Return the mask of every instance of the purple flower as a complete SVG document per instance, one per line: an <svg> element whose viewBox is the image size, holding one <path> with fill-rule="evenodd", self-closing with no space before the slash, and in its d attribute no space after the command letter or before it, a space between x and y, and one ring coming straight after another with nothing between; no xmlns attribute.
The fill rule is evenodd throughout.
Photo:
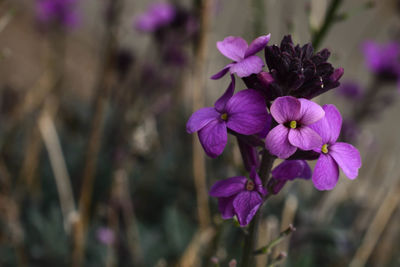
<svg viewBox="0 0 400 267"><path fill-rule="evenodd" d="M379 44L373 41L366 41L362 46L367 66L372 72L386 79L397 80L400 76L400 44L396 42L390 42L386 44Z"/></svg>
<svg viewBox="0 0 400 267"><path fill-rule="evenodd" d="M231 74L236 73L240 77L246 77L252 74L256 74L262 71L264 64L261 58L255 55L256 53L265 48L270 39L270 34L258 37L249 45L248 45L246 41L240 37L236 37L232 36L227 37L222 41L217 42L217 47L220 52L225 56L230 59L234 61L234 62L227 65L219 72L211 77L211 79L218 79L223 77L229 70Z"/></svg>
<svg viewBox="0 0 400 267"><path fill-rule="evenodd" d="M361 98L362 94L362 90L359 84L355 82L350 82L350 81L342 84L336 91L338 94L347 98L350 100L358 100Z"/></svg>
<svg viewBox="0 0 400 267"><path fill-rule="evenodd" d="M358 175L358 170L361 166L361 158L358 150L350 144L340 142L336 142L339 136L342 124L342 118L337 108L333 105L324 105L325 117L321 120L311 125L310 128L314 129L322 138L322 145L315 149L320 155L317 161L312 178L315 187L320 190L330 190L334 188L339 178L339 167L341 168L346 176L351 179L355 179Z"/></svg>
<svg viewBox="0 0 400 267"><path fill-rule="evenodd" d="M311 170L309 166L305 160L286 160L280 164L272 170L272 177L269 181L267 187L269 192L273 194L279 193L287 181L291 181L295 179L295 178L310 179L312 174Z"/></svg>
<svg viewBox="0 0 400 267"><path fill-rule="evenodd" d="M97 237L100 242L106 245L110 245L114 243L115 241L115 236L113 231L109 228L105 227L102 227L98 229L96 235L97 233Z"/></svg>
<svg viewBox="0 0 400 267"><path fill-rule="evenodd" d="M143 32L153 32L164 26L170 24L174 19L176 15L176 10L174 6L168 3L154 3L149 7L147 11L139 16L135 21L135 25L137 29Z"/></svg>
<svg viewBox="0 0 400 267"><path fill-rule="evenodd" d="M188 133L198 132L199 139L207 155L211 157L216 157L222 153L227 143L227 128L241 134L248 135L256 134L264 128L267 118L266 104L262 95L253 89L248 89L240 91L233 96L234 88L234 80L232 77L232 81L224 94L215 102L214 107L208 107L200 109L193 114L187 122L186 129Z"/></svg>
<svg viewBox="0 0 400 267"><path fill-rule="evenodd" d="M263 187L260 179L254 167L253 167L250 173L250 180L243 176L233 177L223 180L217 181L212 187L209 194L214 197L218 198L219 211L220 211L223 219L228 219L236 215L241 226L247 226L263 202L263 198L266 194L266 191Z"/></svg>
<svg viewBox="0 0 400 267"><path fill-rule="evenodd" d="M64 26L69 27L73 27L77 25L79 19L76 10L77 0L38 0L36 4L36 13L38 21L44 24L48 24L55 23Z"/></svg>
<svg viewBox="0 0 400 267"><path fill-rule="evenodd" d="M279 157L285 159L294 154L298 147L303 150L311 150L321 146L321 137L313 130L307 126L323 118L325 113L323 109L318 104L306 99L299 99L289 96L276 98L270 109L272 116L278 124L278 125L269 132L266 138L266 147L270 152L270 153Z"/></svg>

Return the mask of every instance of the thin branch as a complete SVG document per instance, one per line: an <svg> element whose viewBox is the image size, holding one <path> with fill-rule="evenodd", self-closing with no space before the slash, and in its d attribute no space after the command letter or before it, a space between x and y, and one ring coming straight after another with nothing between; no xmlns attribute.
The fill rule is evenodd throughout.
<svg viewBox="0 0 400 267"><path fill-rule="evenodd" d="M201 23L199 37L195 53L195 65L193 82L192 106L194 111L204 106L204 95L205 69L205 65L208 51L207 46L209 34L211 11L213 0L203 0L201 3L201 12L200 17ZM200 227L205 230L211 222L210 217L206 179L206 175L205 158L203 150L198 140L196 135L193 135L192 143L193 147L193 174L198 202L197 209Z"/></svg>
<svg viewBox="0 0 400 267"><path fill-rule="evenodd" d="M38 122L39 128L41 134L46 148L48 152L51 165L53 171L58 192L60 199L60 204L64 220L64 227L67 233L69 233L71 229L71 225L76 217L76 210L70 180L59 139L56 130L54 123L50 115L47 111L44 111Z"/></svg>

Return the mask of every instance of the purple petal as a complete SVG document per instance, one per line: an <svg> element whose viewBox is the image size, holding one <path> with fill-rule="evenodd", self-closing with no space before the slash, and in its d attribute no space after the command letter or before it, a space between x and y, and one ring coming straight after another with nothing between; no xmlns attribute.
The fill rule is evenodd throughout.
<svg viewBox="0 0 400 267"><path fill-rule="evenodd" d="M311 177L311 170L309 166L305 160L286 160L273 169L272 174L273 178L280 180L293 180L296 178L310 179Z"/></svg>
<svg viewBox="0 0 400 267"><path fill-rule="evenodd" d="M227 65L226 65L222 70L212 76L211 75L211 79L215 80L219 79L225 75L229 70L233 64L232 63Z"/></svg>
<svg viewBox="0 0 400 267"><path fill-rule="evenodd" d="M322 138L313 130L307 126L301 126L300 128L294 129L290 129L289 131L288 138L290 143L294 146L306 151L315 149L321 146L322 144Z"/></svg>
<svg viewBox="0 0 400 267"><path fill-rule="evenodd" d="M233 202L234 209L238 218L239 223L241 226L245 226L249 223L256 213L262 203L262 199L260 195L255 191L244 191L236 196Z"/></svg>
<svg viewBox="0 0 400 267"><path fill-rule="evenodd" d="M324 105L323 108L325 112L325 117L317 122L308 126L311 128L321 136L323 144L331 144L335 143L338 138L340 134L342 123L342 118L339 112L335 106L330 104L331 105Z"/></svg>
<svg viewBox="0 0 400 267"><path fill-rule="evenodd" d="M325 111L325 117L330 127L330 134L329 143L333 144L338 138L339 137L342 125L342 119L341 115L339 111L334 105L330 104L326 105L324 105L323 108Z"/></svg>
<svg viewBox="0 0 400 267"><path fill-rule="evenodd" d="M321 106L314 102L303 98L299 99L301 106L300 111L301 117L300 121L302 125L308 125L313 123L316 122L324 117L325 113Z"/></svg>
<svg viewBox="0 0 400 267"><path fill-rule="evenodd" d="M261 50L265 48L265 47L268 43L270 39L271 34L269 34L267 35L261 36L255 39L249 46L246 51L245 56L246 57L248 57L255 54Z"/></svg>
<svg viewBox="0 0 400 267"><path fill-rule="evenodd" d="M285 159L294 154L297 148L289 143L288 139L289 129L287 128L283 125L278 125L269 132L266 138L266 142L265 143L267 148L271 154L276 155L277 157Z"/></svg>
<svg viewBox="0 0 400 267"><path fill-rule="evenodd" d="M315 187L319 190L329 190L333 189L336 185L339 177L339 172L337 164L330 155L321 154L315 166L314 171L312 178Z"/></svg>
<svg viewBox="0 0 400 267"><path fill-rule="evenodd" d="M285 97L280 97L275 100L271 106L270 110L272 116L278 123L282 124L293 120L297 121L300 117L301 102L297 99L291 96L283 96Z"/></svg>
<svg viewBox="0 0 400 267"><path fill-rule="evenodd" d="M218 207L220 212L223 219L229 219L233 217L234 216L234 212L233 201L236 196L233 196L229 197L223 197L218 199Z"/></svg>
<svg viewBox="0 0 400 267"><path fill-rule="evenodd" d="M214 158L220 155L223 151L227 143L227 134L226 123L218 120L213 120L201 129L198 133L199 138L202 145L207 155Z"/></svg>
<svg viewBox="0 0 400 267"><path fill-rule="evenodd" d="M250 56L238 62L234 64L233 64L230 70L231 73L235 73L241 78L249 76L252 74L257 74L261 72L264 65L264 64L261 58L257 56Z"/></svg>
<svg viewBox="0 0 400 267"><path fill-rule="evenodd" d="M235 61L239 61L243 59L247 48L248 46L247 42L240 37L228 36L230 37L227 37L222 41L217 42L217 47L220 52L225 56Z"/></svg>
<svg viewBox="0 0 400 267"><path fill-rule="evenodd" d="M241 134L249 135L251 134L255 134L263 130L267 121L267 111L265 101L263 97L260 93L255 90L251 89L247 89L239 92L232 97L227 103L225 108L228 115L227 127Z"/></svg>
<svg viewBox="0 0 400 267"><path fill-rule="evenodd" d="M246 189L247 178L243 176L236 176L238 177L233 177L226 179L217 181L212 187L210 190L209 195L213 197L228 197L237 194L242 191Z"/></svg>
<svg viewBox="0 0 400 267"><path fill-rule="evenodd" d="M351 145L346 143L338 142L328 147L329 153L340 167L348 178L355 179L358 175L358 170L361 166L361 159L359 151L355 147Z"/></svg>
<svg viewBox="0 0 400 267"><path fill-rule="evenodd" d="M186 131L189 133L193 133L198 131L212 121L217 119L221 115L212 107L206 107L198 110L194 113L192 115L189 119L186 126Z"/></svg>
<svg viewBox="0 0 400 267"><path fill-rule="evenodd" d="M226 103L227 103L229 99L231 99L234 93L235 87L235 79L233 75L231 75L231 81L228 87L223 95L216 101L214 105L216 110L222 113L224 111Z"/></svg>
<svg viewBox="0 0 400 267"><path fill-rule="evenodd" d="M272 118L271 114L267 114L267 119L264 126L263 130L262 130L258 133L257 134L259 138L265 139L267 135L271 129Z"/></svg>

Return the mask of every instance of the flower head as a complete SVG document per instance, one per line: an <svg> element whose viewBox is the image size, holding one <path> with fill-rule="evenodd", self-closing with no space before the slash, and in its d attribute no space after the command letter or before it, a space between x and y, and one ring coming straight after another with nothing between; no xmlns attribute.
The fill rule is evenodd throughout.
<svg viewBox="0 0 400 267"><path fill-rule="evenodd" d="M334 69L331 64L327 61L331 53L326 49L314 54L313 46L310 43L303 46L293 44L291 36L289 35L283 38L280 46L275 45L266 47L265 52L265 57L267 65L274 81L270 86L269 94L268 96L269 100L273 100L277 97L290 95L300 98L310 99L339 86L339 80L343 73L343 68Z"/></svg>
<svg viewBox="0 0 400 267"><path fill-rule="evenodd" d="M258 52L265 48L270 39L270 34L258 37L249 45L248 45L246 41L240 37L236 37L232 36L226 37L223 41L217 42L217 47L220 52L225 56L234 62L227 65L219 72L211 77L213 79L218 79L223 77L229 70L231 74L236 73L240 77L246 77L261 72L264 64L261 58L255 55Z"/></svg>
<svg viewBox="0 0 400 267"><path fill-rule="evenodd" d="M263 187L260 179L254 167L252 168L249 179L243 176L233 177L223 180L217 181L210 190L209 194L214 197L218 198L219 209L223 219L228 219L236 215L241 226L247 226L263 202L263 198L266 194L266 191Z"/></svg>
<svg viewBox="0 0 400 267"><path fill-rule="evenodd" d="M372 72L384 79L397 80L400 76L400 44L395 42L390 42L386 44L379 44L375 42L371 41L366 41L362 46L367 66Z"/></svg>
<svg viewBox="0 0 400 267"><path fill-rule="evenodd" d="M310 179L312 174L311 170L309 166L305 160L285 160L271 171L272 177L269 181L267 187L269 192L273 194L279 193L287 181L291 181L297 178L306 179L306 180Z"/></svg>
<svg viewBox="0 0 400 267"><path fill-rule="evenodd" d="M324 105L325 117L314 124L310 125L311 128L320 135L322 139L322 143L315 151L321 154L320 155L317 161L312 178L315 187L320 190L330 190L335 187L339 177L339 167L341 168L346 176L351 179L355 179L358 175L358 171L361 166L361 158L358 150L350 144L340 142L336 142L339 136L342 124L342 118L337 108L333 105Z"/></svg>
<svg viewBox="0 0 400 267"><path fill-rule="evenodd" d="M115 241L115 235L113 231L109 228L105 227L100 227L97 231L96 236L97 234L97 239L102 243L106 245L110 245L114 243Z"/></svg>
<svg viewBox="0 0 400 267"><path fill-rule="evenodd" d="M77 0L37 0L36 5L36 13L38 21L44 24L49 24L53 23L58 24L62 26L69 27L73 27L77 25L79 19L76 10Z"/></svg>
<svg viewBox="0 0 400 267"><path fill-rule="evenodd" d="M252 89L243 90L233 95L234 89L234 79L233 79L226 91L215 103L214 107L209 107L203 108L195 112L188 120L186 127L188 133L198 132L199 139L207 155L211 157L216 157L222 153L227 143L227 128L238 133L246 135L250 135L258 133L264 129L267 118L267 114L266 105L263 96L258 92Z"/></svg>
<svg viewBox="0 0 400 267"><path fill-rule="evenodd" d="M177 12L174 6L168 3L153 3L146 12L139 16L135 21L135 25L138 30L145 32L152 32L156 31L160 28L169 24L173 21L175 17Z"/></svg>
<svg viewBox="0 0 400 267"><path fill-rule="evenodd" d="M303 150L311 150L320 146L322 141L320 136L307 125L309 125L323 118L325 113L323 109L318 104L306 99L299 99L289 96L276 98L270 109L272 116L278 124L278 125L269 132L266 138L266 147L270 152L272 154L284 159L290 157L299 148Z"/></svg>

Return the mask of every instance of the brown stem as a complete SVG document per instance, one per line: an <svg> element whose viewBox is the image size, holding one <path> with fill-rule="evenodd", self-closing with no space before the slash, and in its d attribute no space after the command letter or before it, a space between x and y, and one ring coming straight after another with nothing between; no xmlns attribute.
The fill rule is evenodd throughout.
<svg viewBox="0 0 400 267"><path fill-rule="evenodd" d="M200 16L201 20L199 37L195 53L195 65L193 81L193 93L192 98L193 112L204 106L204 88L205 72L204 74L206 60L208 51L207 47L210 17L212 4L212 0L203 0L201 3L201 12ZM197 204L197 209L200 227L202 229L206 229L210 223L210 215L208 199L206 179L205 158L203 150L198 140L196 135L193 135L193 173L196 191L198 206Z"/></svg>
<svg viewBox="0 0 400 267"><path fill-rule="evenodd" d="M121 1L115 0L110 0L108 4L107 15L106 19L107 25L107 29L105 35L103 56L104 54L103 62L94 90L96 93L93 110L94 110L88 142L81 192L79 202L79 211L80 217L75 226L72 262L72 266L82 266L84 257L85 235L89 221L89 216L92 197L96 166L98 155L101 145L106 107L111 89L115 81L115 75L114 70L116 54L118 21L121 9Z"/></svg>

